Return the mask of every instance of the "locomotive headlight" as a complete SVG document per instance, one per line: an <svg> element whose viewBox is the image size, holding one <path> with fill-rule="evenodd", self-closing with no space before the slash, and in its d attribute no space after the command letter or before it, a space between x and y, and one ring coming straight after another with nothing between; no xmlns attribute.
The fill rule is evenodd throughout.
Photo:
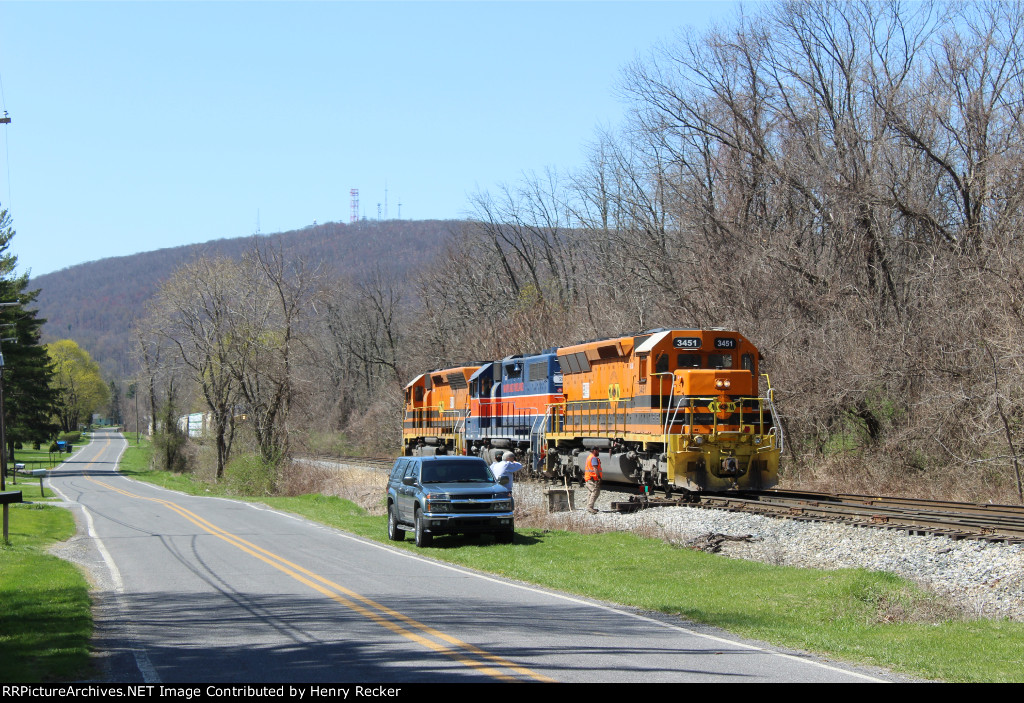
<svg viewBox="0 0 1024 703"><path fill-rule="evenodd" d="M715 383L716 390L723 390L727 389L731 387L731 381L728 379L717 379Z"/></svg>
<svg viewBox="0 0 1024 703"><path fill-rule="evenodd" d="M704 442L704 437L702 436L696 436L693 441L694 444L698 445L698 446L703 444Z"/></svg>

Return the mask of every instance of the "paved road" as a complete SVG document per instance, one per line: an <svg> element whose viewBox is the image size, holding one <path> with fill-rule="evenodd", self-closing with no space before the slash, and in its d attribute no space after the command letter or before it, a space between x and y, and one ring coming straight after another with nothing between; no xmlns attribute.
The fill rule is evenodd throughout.
<svg viewBox="0 0 1024 703"><path fill-rule="evenodd" d="M104 652L109 680L150 682L353 682L612 681L616 682L693 681L867 681L872 676L740 641L722 633L480 575L251 504L224 499L187 496L121 477L114 469L126 442L116 433L100 434L53 475L49 484L76 510L82 534L66 551L91 568L97 592L97 647Z"/></svg>

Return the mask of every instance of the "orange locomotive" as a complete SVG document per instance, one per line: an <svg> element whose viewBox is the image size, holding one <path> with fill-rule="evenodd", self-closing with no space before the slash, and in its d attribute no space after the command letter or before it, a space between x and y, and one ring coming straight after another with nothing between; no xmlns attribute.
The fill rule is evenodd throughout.
<svg viewBox="0 0 1024 703"><path fill-rule="evenodd" d="M532 357L513 357L488 364L447 369L422 375L408 385L404 441L406 454L455 452L480 455L490 460L498 450L512 449L541 477L582 480L587 450L598 447L605 481L639 484L655 489L699 495L701 491L766 488L776 484L782 439L769 388L763 397L759 392L759 351L741 334L724 330L661 330L636 335L587 342L551 350ZM501 369L542 368L539 360L550 357L547 385L513 384ZM478 415L487 408L519 407L519 415L481 420ZM525 399L543 399L544 408L523 413ZM497 405L493 396L502 392L506 394ZM495 380L483 382L488 373Z"/></svg>
<svg viewBox="0 0 1024 703"><path fill-rule="evenodd" d="M477 365L438 370L419 375L405 387L405 418L403 428L404 455L429 455L455 453L464 454L464 425L469 412L468 382L473 373L481 367Z"/></svg>
<svg viewBox="0 0 1024 703"><path fill-rule="evenodd" d="M759 395L759 352L739 333L715 330L656 330L639 335L588 342L558 349L565 401L551 407L545 442L545 470L549 475L580 476L588 448L599 447L604 480L640 484L663 490L695 493L740 488L766 488L776 484L782 440L769 390L766 396Z"/></svg>

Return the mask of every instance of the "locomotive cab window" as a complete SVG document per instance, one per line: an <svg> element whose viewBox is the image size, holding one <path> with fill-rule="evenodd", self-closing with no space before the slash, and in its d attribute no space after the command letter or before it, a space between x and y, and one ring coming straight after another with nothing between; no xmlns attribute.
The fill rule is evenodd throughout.
<svg viewBox="0 0 1024 703"><path fill-rule="evenodd" d="M415 402L422 402L424 393L424 388L421 386L416 386L413 390L413 398Z"/></svg>
<svg viewBox="0 0 1024 703"><path fill-rule="evenodd" d="M669 370L669 358L667 354L662 353L658 355L656 360L655 367L655 373L667 373Z"/></svg>
<svg viewBox="0 0 1024 703"><path fill-rule="evenodd" d="M751 371L753 374L754 368L754 359L752 354L747 353L742 355L741 360L741 367L745 370Z"/></svg>
<svg viewBox="0 0 1024 703"><path fill-rule="evenodd" d="M708 368L715 368L728 369L733 367L733 358L732 354L708 354Z"/></svg>
<svg viewBox="0 0 1024 703"><path fill-rule="evenodd" d="M505 366L505 374L507 379L519 379L522 374L522 367L518 364L510 364Z"/></svg>
<svg viewBox="0 0 1024 703"><path fill-rule="evenodd" d="M700 354L679 354L677 358L677 368L683 369L690 368L700 368Z"/></svg>

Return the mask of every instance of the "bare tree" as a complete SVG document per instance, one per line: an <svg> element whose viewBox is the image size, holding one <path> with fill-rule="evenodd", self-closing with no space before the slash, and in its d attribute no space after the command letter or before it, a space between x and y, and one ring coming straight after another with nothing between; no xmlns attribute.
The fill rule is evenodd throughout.
<svg viewBox="0 0 1024 703"><path fill-rule="evenodd" d="M318 295L318 276L301 262L289 265L280 249L261 248L257 241L252 252L244 257L239 268L232 308L227 313L228 351L225 359L264 461L276 466L289 450L288 420L294 393L294 359L296 344L302 344L314 298Z"/></svg>
<svg viewBox="0 0 1024 703"><path fill-rule="evenodd" d="M235 341L233 337L234 314L238 309L238 293L243 287L243 277L238 263L224 258L199 258L175 271L155 297L149 316L152 331L164 338L200 392L210 416L217 458L216 477L221 478L230 455L235 433L235 421L239 392L232 366Z"/></svg>

